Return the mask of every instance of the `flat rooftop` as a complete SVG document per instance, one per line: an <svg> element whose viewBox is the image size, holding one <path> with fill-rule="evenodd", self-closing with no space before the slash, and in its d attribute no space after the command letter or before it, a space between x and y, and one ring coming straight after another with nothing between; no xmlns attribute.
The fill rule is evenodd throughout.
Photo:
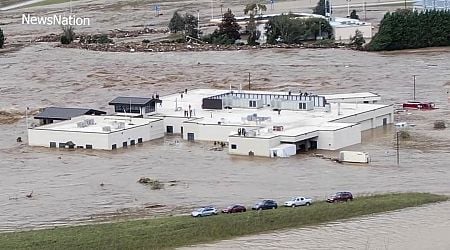
<svg viewBox="0 0 450 250"><path fill-rule="evenodd" d="M338 103L331 103L331 111L326 113L324 108L316 108L310 111L281 110L280 114L269 107L265 107L257 109L243 108L239 108L216 110L206 110L201 108L203 98L230 92L230 90L200 89L195 89L183 94L183 99L180 94L174 94L161 97L162 105L157 107L157 116L184 117L184 110L192 109L192 114L191 121L202 124L218 124L218 122L225 125L239 125L256 126L262 128L276 126L283 126L283 130L282 134L299 134L317 131L319 127L324 130L336 130L348 126L355 125L350 123L340 123L335 121L345 117L371 111L389 106L390 105L372 104L366 104L351 102L349 103L341 102L339 115ZM338 99L345 99L366 97L379 98L378 95L370 93L355 93L351 94L318 95ZM252 122L246 121L247 115L257 114L258 117L270 117L270 119L259 124ZM256 94L279 94L286 95L286 92L252 91L244 90L240 92ZM240 90L233 90L236 92Z"/></svg>
<svg viewBox="0 0 450 250"><path fill-rule="evenodd" d="M156 121L161 120L157 118L134 118L118 116L105 116L83 115L84 116L79 116L66 121L55 123L50 124L33 128L38 130L61 131L75 132L94 133L102 133L106 134L129 129L149 124ZM84 123L81 127L77 125L80 123ZM109 127L109 130L104 130L105 127Z"/></svg>

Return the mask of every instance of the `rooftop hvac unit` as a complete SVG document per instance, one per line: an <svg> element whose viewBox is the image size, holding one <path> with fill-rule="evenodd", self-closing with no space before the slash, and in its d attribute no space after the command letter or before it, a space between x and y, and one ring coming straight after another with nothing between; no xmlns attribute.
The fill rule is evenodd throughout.
<svg viewBox="0 0 450 250"><path fill-rule="evenodd" d="M77 122L77 128L82 128L87 127L87 125L85 121L80 121L82 122Z"/></svg>
<svg viewBox="0 0 450 250"><path fill-rule="evenodd" d="M109 126L104 126L103 128L102 126L102 131L107 132L111 132L111 127Z"/></svg>
<svg viewBox="0 0 450 250"><path fill-rule="evenodd" d="M84 121L86 125L87 126L91 125L95 125L94 119L85 119Z"/></svg>

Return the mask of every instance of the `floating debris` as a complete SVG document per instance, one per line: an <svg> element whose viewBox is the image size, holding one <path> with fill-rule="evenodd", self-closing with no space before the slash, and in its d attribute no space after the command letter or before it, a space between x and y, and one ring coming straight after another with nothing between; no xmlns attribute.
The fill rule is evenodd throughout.
<svg viewBox="0 0 450 250"><path fill-rule="evenodd" d="M147 177L141 177L137 182L145 185L149 185L150 186L152 190L156 190L163 189L164 187L164 183L163 183L158 180L154 180Z"/></svg>

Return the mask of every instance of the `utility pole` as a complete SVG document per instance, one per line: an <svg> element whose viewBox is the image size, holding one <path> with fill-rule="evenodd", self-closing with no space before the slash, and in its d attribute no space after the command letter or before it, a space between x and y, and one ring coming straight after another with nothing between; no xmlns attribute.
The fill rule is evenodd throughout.
<svg viewBox="0 0 450 250"><path fill-rule="evenodd" d="M200 29L199 24L200 17L199 10L197 10L197 38L200 38L199 34L200 30L199 32Z"/></svg>
<svg viewBox="0 0 450 250"><path fill-rule="evenodd" d="M347 18L351 17L350 16L350 10L349 9L350 5L350 1L352 0L346 0L347 2L347 12L348 10Z"/></svg>
<svg viewBox="0 0 450 250"><path fill-rule="evenodd" d="M399 165L399 137L400 131L396 131L396 140L397 146L396 144L397 159L397 165Z"/></svg>
<svg viewBox="0 0 450 250"><path fill-rule="evenodd" d="M251 74L252 73L248 72L248 78L249 90L251 90Z"/></svg>
<svg viewBox="0 0 450 250"><path fill-rule="evenodd" d="M214 19L214 0L211 0L211 19Z"/></svg>
<svg viewBox="0 0 450 250"><path fill-rule="evenodd" d="M366 4L366 2L363 3L364 13L364 20L365 22L367 18L366 14L366 9L367 11L366 7L367 9Z"/></svg>
<svg viewBox="0 0 450 250"><path fill-rule="evenodd" d="M413 75L413 99L415 102L416 97L415 99L416 94L415 96L416 88L416 75Z"/></svg>

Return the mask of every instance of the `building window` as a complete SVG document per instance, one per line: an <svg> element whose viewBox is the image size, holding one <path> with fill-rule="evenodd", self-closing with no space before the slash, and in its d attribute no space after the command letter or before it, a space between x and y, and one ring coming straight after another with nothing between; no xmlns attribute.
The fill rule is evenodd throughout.
<svg viewBox="0 0 450 250"><path fill-rule="evenodd" d="M117 148L117 144L113 144L112 146L112 150L118 149Z"/></svg>
<svg viewBox="0 0 450 250"><path fill-rule="evenodd" d="M86 149L92 149L94 147L92 145L88 144L86 144Z"/></svg>
<svg viewBox="0 0 450 250"><path fill-rule="evenodd" d="M64 143L59 143L59 148L65 148L66 144Z"/></svg>
<svg viewBox="0 0 450 250"><path fill-rule="evenodd" d="M123 142L123 147L126 148L128 144L126 143L128 142Z"/></svg>
<svg viewBox="0 0 450 250"><path fill-rule="evenodd" d="M136 145L135 140L131 140L130 143L130 145L135 145L135 143Z"/></svg>
<svg viewBox="0 0 450 250"><path fill-rule="evenodd" d="M237 149L237 145L235 144L231 144L231 149Z"/></svg>
<svg viewBox="0 0 450 250"><path fill-rule="evenodd" d="M143 143L143 139L142 138L138 138L138 143Z"/></svg>
<svg viewBox="0 0 450 250"><path fill-rule="evenodd" d="M166 130L167 132L167 134L173 134L173 126L167 126Z"/></svg>
<svg viewBox="0 0 450 250"><path fill-rule="evenodd" d="M256 107L256 101L249 101L249 107Z"/></svg>
<svg viewBox="0 0 450 250"><path fill-rule="evenodd" d="M56 148L56 142L50 142L50 148Z"/></svg>
<svg viewBox="0 0 450 250"><path fill-rule="evenodd" d="M304 110L306 110L306 103L299 103L299 109Z"/></svg>
<svg viewBox="0 0 450 250"><path fill-rule="evenodd" d="M187 133L188 142L189 141L194 141L195 140L195 136L194 133Z"/></svg>

